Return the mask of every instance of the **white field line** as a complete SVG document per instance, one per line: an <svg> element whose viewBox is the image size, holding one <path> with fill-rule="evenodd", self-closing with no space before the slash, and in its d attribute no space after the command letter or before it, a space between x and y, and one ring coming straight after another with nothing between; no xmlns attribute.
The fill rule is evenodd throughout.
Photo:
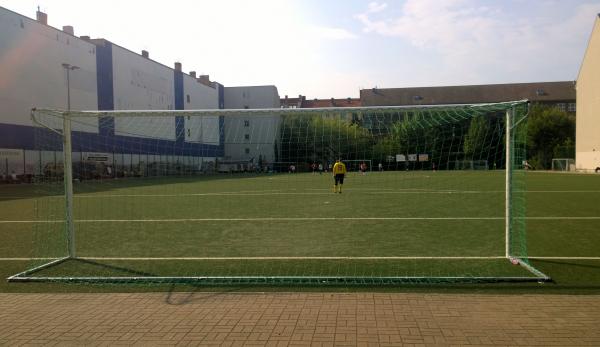
<svg viewBox="0 0 600 347"><path fill-rule="evenodd" d="M399 256L377 257L314 257L308 256L306 257L297 256L293 257L81 257L78 259L93 260L119 260L142 261L160 261L181 260L185 261L202 260L475 260L498 259L505 259L505 256L468 256L464 257L454 256ZM586 257L588 256L576 257L546 256L529 256L528 259L549 260L600 260L600 257ZM0 261L20 261L43 260L53 260L58 258L30 258L21 257L17 258L0 258Z"/></svg>
<svg viewBox="0 0 600 347"><path fill-rule="evenodd" d="M307 189L307 192L289 191L285 192L280 190L264 191L249 191L227 192L194 193L162 194L78 194L73 197L80 199L95 198L152 198L175 197L194 197L229 196L273 196L306 195L310 196L315 195L332 195L329 189ZM349 192L355 191L364 194L459 194L504 194L505 190L443 190L415 189L411 188L402 190L357 188L348 188L344 191ZM555 190L551 191L539 190L531 190L524 193L542 193L555 194L568 193L595 194L600 192L596 190ZM62 199L64 196L57 195L44 198ZM6 198L17 199L20 197L12 196ZM524 191L513 191L516 193L521 193Z"/></svg>
<svg viewBox="0 0 600 347"><path fill-rule="evenodd" d="M463 221L482 220L504 220L506 217L280 217L265 217L261 218L194 218L172 219L95 219L75 220L76 223L115 223L138 222L150 222L154 223L158 222L175 223L187 222L236 221L341 221L346 220L350 221L369 220L459 220ZM516 218L514 219L535 220L600 220L600 216L583 216L579 217L559 216L551 216L547 217L532 217ZM64 220L3 220L0 224L55 223L64 223Z"/></svg>
<svg viewBox="0 0 600 347"><path fill-rule="evenodd" d="M228 196L250 196L303 195L331 195L332 193L327 189L308 189L312 191L307 192L289 191L285 192L280 190L266 191L251 191L229 192L190 193L178 194L121 194L75 195L74 198L107 198L140 197L144 198L155 197L177 197ZM383 190L369 189L346 189L346 191L361 191L362 194L496 194L505 193L505 190L491 190L487 191L477 190L439 190L417 189L395 190L387 189ZM565 191L543 191L524 191L527 193L600 193L600 191L579 191L575 190ZM523 191L515 191L515 193L520 193ZM321 192L315 190L323 190Z"/></svg>
<svg viewBox="0 0 600 347"><path fill-rule="evenodd" d="M42 258L36 257L31 258L27 257L8 257L4 258L0 258L0 261L25 261L42 260L46 261L60 259L58 258L50 258L40 257Z"/></svg>
<svg viewBox="0 0 600 347"><path fill-rule="evenodd" d="M456 256L386 256L379 257L375 256L371 257L349 256L275 256L271 257L267 256L259 256L255 257L80 257L80 259L93 260L434 260L438 259L443 260L472 260L495 259L506 259L506 256L468 256L464 257Z"/></svg>
<svg viewBox="0 0 600 347"><path fill-rule="evenodd" d="M426 193L433 194L475 194L498 193L505 193L505 190L426 190L424 189L419 191L412 189L415 191L380 191L375 193L402 194ZM523 191L515 190L514 193L600 193L600 191L594 190L529 190Z"/></svg>
<svg viewBox="0 0 600 347"><path fill-rule="evenodd" d="M529 256L528 259L541 260L600 260L600 257L588 257L584 256L580 257L570 257L550 256Z"/></svg>
<svg viewBox="0 0 600 347"><path fill-rule="evenodd" d="M131 198L140 197L144 198L153 197L201 197L205 196L209 197L214 196L275 196L279 195L283 196L296 195L332 195L331 190L323 190L319 192L312 191L308 192L289 191L287 192L257 192L251 193L229 192L201 193L175 194L122 194L100 195L76 195L75 198L114 198L133 197ZM409 191L364 191L363 194L381 194L385 193L408 194L426 193L439 194L448 194L453 192L447 191L437 191L415 190ZM346 192L351 191L348 188Z"/></svg>
<svg viewBox="0 0 600 347"><path fill-rule="evenodd" d="M283 217L279 218L275 217L266 217L264 218L196 218L174 219L100 219L74 220L78 223L92 223L121 222L173 222L177 223L184 222L199 222L222 221L326 221L349 220L501 220L505 217ZM63 220L27 220L23 221L0 221L0 224L21 223L63 223Z"/></svg>

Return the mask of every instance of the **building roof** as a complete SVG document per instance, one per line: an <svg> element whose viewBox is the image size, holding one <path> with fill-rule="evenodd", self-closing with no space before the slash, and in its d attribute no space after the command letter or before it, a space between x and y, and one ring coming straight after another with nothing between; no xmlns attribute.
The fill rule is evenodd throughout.
<svg viewBox="0 0 600 347"><path fill-rule="evenodd" d="M322 99L304 100L302 104L302 108L312 108L333 107L360 107L361 103L360 99L347 98L345 99L336 99L332 98L330 99Z"/></svg>
<svg viewBox="0 0 600 347"><path fill-rule="evenodd" d="M314 99L308 99L304 96L301 95L297 98L290 98L286 97L280 99L282 107L288 107L293 106L299 108L314 108L337 107L358 107L362 106L361 99L357 98L346 98Z"/></svg>
<svg viewBox="0 0 600 347"><path fill-rule="evenodd" d="M278 88L274 85L249 85L245 86L230 86L224 87L229 90L234 89L242 89L259 88L263 88L276 89Z"/></svg>
<svg viewBox="0 0 600 347"><path fill-rule="evenodd" d="M90 42L63 30L60 29L52 26L51 25L42 23L37 20L16 12L4 7L0 6L0 10L2 10L10 13L17 16L21 17L21 18L26 20L30 23L35 23L42 26L46 27L54 31L63 35L65 35L75 39L79 41L79 43L83 43L92 45L94 44Z"/></svg>
<svg viewBox="0 0 600 347"><path fill-rule="evenodd" d="M571 101L577 99L573 81L561 81L559 82L548 82L526 83L479 85L433 87L370 89L364 89L360 91L362 105L367 106L421 105L487 103L513 101L526 99L534 102L557 101Z"/></svg>

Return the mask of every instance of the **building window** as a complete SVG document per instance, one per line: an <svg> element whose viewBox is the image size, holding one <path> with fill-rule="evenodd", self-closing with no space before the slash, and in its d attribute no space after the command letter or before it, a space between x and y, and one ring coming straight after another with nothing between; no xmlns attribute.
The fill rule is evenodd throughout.
<svg viewBox="0 0 600 347"><path fill-rule="evenodd" d="M191 137L191 132L189 128L187 130L187 136L190 137Z"/></svg>
<svg viewBox="0 0 600 347"><path fill-rule="evenodd" d="M576 103L569 103L568 106L568 112L576 112Z"/></svg>
<svg viewBox="0 0 600 347"><path fill-rule="evenodd" d="M250 154L250 148L245 148L245 154Z"/></svg>
<svg viewBox="0 0 600 347"><path fill-rule="evenodd" d="M244 125L245 127L249 127L250 123L249 120L244 120Z"/></svg>
<svg viewBox="0 0 600 347"><path fill-rule="evenodd" d="M20 19L20 27L23 28L24 28L24 23L22 19Z"/></svg>
<svg viewBox="0 0 600 347"><path fill-rule="evenodd" d="M562 112L566 111L566 104L564 103L558 103L557 102L556 107L559 111L564 111Z"/></svg>
<svg viewBox="0 0 600 347"><path fill-rule="evenodd" d="M249 134L245 134L244 136L245 140L250 140L250 135Z"/></svg>
<svg viewBox="0 0 600 347"><path fill-rule="evenodd" d="M187 96L186 94L187 103L190 103L191 98L190 97L189 93Z"/></svg>

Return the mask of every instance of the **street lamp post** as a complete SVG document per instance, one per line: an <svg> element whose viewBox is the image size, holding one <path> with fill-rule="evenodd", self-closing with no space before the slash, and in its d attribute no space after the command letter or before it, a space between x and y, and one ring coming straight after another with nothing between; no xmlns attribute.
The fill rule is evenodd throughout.
<svg viewBox="0 0 600 347"><path fill-rule="evenodd" d="M67 63L63 63L62 66L66 71L67 85L67 111L70 111L71 107L70 92L70 71L81 69L77 66L71 65Z"/></svg>
<svg viewBox="0 0 600 347"><path fill-rule="evenodd" d="M73 205L73 185L72 162L71 128L71 119L70 112L71 108L70 85L70 72L80 68L63 62L62 67L66 70L67 88L67 111L64 116L63 121L63 171L65 191L66 226L68 245L68 250L69 258L75 258L75 245Z"/></svg>

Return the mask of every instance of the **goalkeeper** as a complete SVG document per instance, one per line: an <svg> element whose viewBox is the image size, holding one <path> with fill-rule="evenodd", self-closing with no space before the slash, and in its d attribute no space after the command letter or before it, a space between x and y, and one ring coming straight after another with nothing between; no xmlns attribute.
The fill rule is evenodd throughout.
<svg viewBox="0 0 600 347"><path fill-rule="evenodd" d="M338 192L341 194L342 192L342 187L344 179L344 177L346 173L346 168L345 164L340 160L342 159L338 159L334 165L332 171L334 178L334 187L333 191L334 193ZM338 190L338 185L339 187L339 192Z"/></svg>

